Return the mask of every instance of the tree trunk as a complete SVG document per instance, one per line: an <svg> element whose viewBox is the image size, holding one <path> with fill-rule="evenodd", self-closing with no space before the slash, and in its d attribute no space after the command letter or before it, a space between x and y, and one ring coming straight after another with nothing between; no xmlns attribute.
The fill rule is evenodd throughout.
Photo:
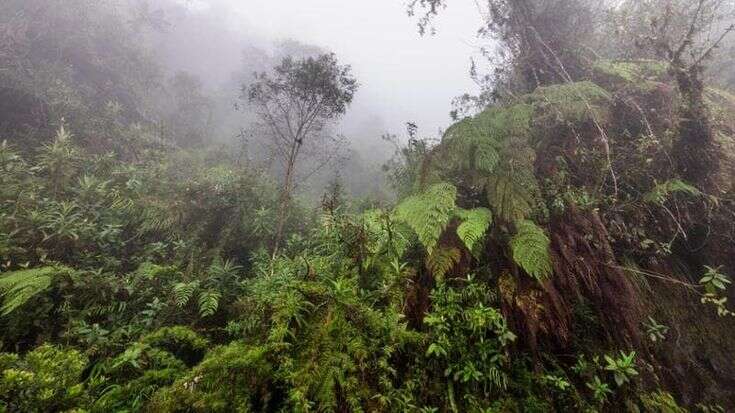
<svg viewBox="0 0 735 413"><path fill-rule="evenodd" d="M290 203L295 165L300 146L299 140L295 140L292 145L286 167L286 172L279 202L275 236L274 235L272 254L272 261L277 257L282 239L286 221L288 217L288 208Z"/></svg>
<svg viewBox="0 0 735 413"><path fill-rule="evenodd" d="M719 160L717 154L717 146L704 99L705 88L701 76L701 72L698 67L684 68L674 63L672 69L682 96L682 101L679 115L678 138L674 143L673 149L678 171L683 179L693 184L703 191L709 193L714 191L714 177L719 167Z"/></svg>

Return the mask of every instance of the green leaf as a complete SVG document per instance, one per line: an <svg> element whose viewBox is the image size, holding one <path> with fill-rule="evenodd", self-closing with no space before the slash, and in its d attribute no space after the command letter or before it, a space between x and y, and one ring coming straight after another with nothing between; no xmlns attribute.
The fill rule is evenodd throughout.
<svg viewBox="0 0 735 413"><path fill-rule="evenodd" d="M672 179L657 185L649 192L643 196L645 202L662 205L673 193L680 193L692 196L698 196L702 194L697 188L679 179Z"/></svg>
<svg viewBox="0 0 735 413"><path fill-rule="evenodd" d="M423 193L409 197L395 209L397 219L409 225L417 235L420 243L427 249L430 255L436 246L440 236L448 224L455 210L456 188L450 184L442 183L431 186Z"/></svg>
<svg viewBox="0 0 735 413"><path fill-rule="evenodd" d="M530 275L538 280L541 280L551 275L553 270L551 257L549 251L550 241L545 232L533 222L525 220L516 223L517 233L512 239L510 243L514 261Z"/></svg>
<svg viewBox="0 0 735 413"><path fill-rule="evenodd" d="M488 178L485 186L489 204L497 216L504 221L509 223L517 221L523 220L532 212L533 198L531 192L513 175L504 173L494 175Z"/></svg>
<svg viewBox="0 0 735 413"><path fill-rule="evenodd" d="M220 293L216 291L203 291L199 296L199 312L202 317L207 317L213 315L217 310L219 305L219 301L221 297Z"/></svg>
<svg viewBox="0 0 735 413"><path fill-rule="evenodd" d="M179 283L175 284L173 288L174 296L174 300L178 307L184 307L189 301L193 295L195 291L199 286L199 281L194 281L189 283Z"/></svg>
<svg viewBox="0 0 735 413"><path fill-rule="evenodd" d="M490 210L485 208L478 208L471 210L458 210L457 215L462 221L457 230L457 234L470 252L473 252L478 243L482 240L486 233L492 222L492 214Z"/></svg>
<svg viewBox="0 0 735 413"><path fill-rule="evenodd" d="M1 315L8 315L26 303L35 296L48 289L51 285L54 278L61 274L67 273L72 270L65 267L50 266L11 272L0 275L0 296L4 300L0 312Z"/></svg>

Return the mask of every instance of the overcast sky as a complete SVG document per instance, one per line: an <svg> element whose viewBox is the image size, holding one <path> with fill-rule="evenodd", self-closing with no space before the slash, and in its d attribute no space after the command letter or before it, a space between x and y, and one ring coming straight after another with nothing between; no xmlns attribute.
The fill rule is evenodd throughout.
<svg viewBox="0 0 735 413"><path fill-rule="evenodd" d="M351 64L362 86L352 111L369 106L383 119L392 133L402 133L406 121L416 121L425 134L431 134L451 123L448 115L452 98L466 91L474 91L475 87L468 75L469 59L475 49L475 34L480 23L478 13L472 0L455 1L440 15L435 24L438 30L437 35L421 37L418 33L415 19L407 16L405 0L215 0L230 2L234 12L230 23L240 27L251 35L258 35L273 40L291 38L320 46L335 52L342 62Z"/></svg>

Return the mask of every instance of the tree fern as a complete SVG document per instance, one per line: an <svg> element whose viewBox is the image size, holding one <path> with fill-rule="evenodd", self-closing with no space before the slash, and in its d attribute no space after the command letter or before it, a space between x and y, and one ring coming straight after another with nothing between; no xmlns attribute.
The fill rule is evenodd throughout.
<svg viewBox="0 0 735 413"><path fill-rule="evenodd" d="M496 215L505 222L513 222L523 220L529 215L533 207L533 197L530 191L513 174L507 173L496 174L488 178L486 182L486 190L489 204L493 209Z"/></svg>
<svg viewBox="0 0 735 413"><path fill-rule="evenodd" d="M69 270L63 267L48 266L44 267L17 271L4 274L0 278L0 295L3 300L0 310L0 315L8 315L26 303L32 298L38 294L48 289L51 285L55 276Z"/></svg>
<svg viewBox="0 0 735 413"><path fill-rule="evenodd" d="M496 147L486 142L478 143L474 149L474 153L471 159L473 163L472 165L473 169L487 173L492 173L496 168L500 161L500 155Z"/></svg>
<svg viewBox="0 0 735 413"><path fill-rule="evenodd" d="M487 173L493 173L500 160L499 148L500 144L490 136L490 132L484 128L474 119L465 119L448 130L442 146L442 160L445 164L440 166L453 169L468 170L475 170Z"/></svg>
<svg viewBox="0 0 735 413"><path fill-rule="evenodd" d="M532 221L523 220L516 223L517 233L512 239L510 243L514 261L530 275L539 280L543 279L551 275L552 271L552 261L549 252L550 241L545 232Z"/></svg>
<svg viewBox="0 0 735 413"><path fill-rule="evenodd" d="M221 296L220 292L208 290L201 293L198 298L199 310L200 316L205 317L211 316L216 312L218 308Z"/></svg>
<svg viewBox="0 0 735 413"><path fill-rule="evenodd" d="M457 191L453 185L444 183L431 186L424 193L406 198L396 209L396 217L410 226L416 233L420 242L431 255L440 236L453 216Z"/></svg>
<svg viewBox="0 0 735 413"><path fill-rule="evenodd" d="M485 235L492 222L492 215L491 211L485 208L478 208L471 210L458 210L457 215L462 222L457 229L457 234L470 252L473 252L478 243Z"/></svg>
<svg viewBox="0 0 735 413"><path fill-rule="evenodd" d="M427 258L427 267L432 273L434 277L440 280L443 279L447 272L453 268L459 261L461 257L460 251L456 248L440 248Z"/></svg>
<svg viewBox="0 0 735 413"><path fill-rule="evenodd" d="M174 298L175 302L178 307L184 307L190 300L196 290L199 286L199 281L192 281L194 282L185 283L183 282L175 284L173 288Z"/></svg>
<svg viewBox="0 0 735 413"><path fill-rule="evenodd" d="M677 193L693 196L698 196L702 194L697 188L679 179L672 179L656 185L651 191L644 195L644 201L657 204L663 204L672 194Z"/></svg>

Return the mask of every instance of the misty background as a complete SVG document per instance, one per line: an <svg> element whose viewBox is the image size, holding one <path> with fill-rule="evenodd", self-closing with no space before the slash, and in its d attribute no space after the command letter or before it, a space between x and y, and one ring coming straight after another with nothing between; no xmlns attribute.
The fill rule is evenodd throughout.
<svg viewBox="0 0 735 413"><path fill-rule="evenodd" d="M304 55L334 52L342 63L351 65L360 87L350 108L335 132L343 134L352 152L344 159L353 170L342 173L352 193L362 195L382 187L379 169L392 155L395 148L381 139L384 134L396 135L399 142L406 140L406 123L411 122L417 125L422 136L437 138L450 123L451 100L465 92L475 92L477 88L468 74L470 56L478 50L473 44L481 18L472 2L453 3L436 23L437 34L420 36L415 20L407 15L406 3L400 1L348 2L333 0L298 1L239 0L179 0L167 5L163 2L139 3L149 14L161 16L161 29L153 32L157 53L172 77L177 73L187 73L200 80L207 94L215 97L217 132L207 138L227 143L243 132L248 133L248 117L234 111L241 87L247 85L253 72L268 71L285 55ZM310 183L316 192L330 179L328 171Z"/></svg>
<svg viewBox="0 0 735 413"><path fill-rule="evenodd" d="M20 147L32 148L47 141L63 122L86 149L96 153L114 153L126 159L138 159L141 153L129 153L140 139L185 148L220 148L225 155L249 162L252 168L265 170L277 180L279 172L268 165L267 139L253 127L256 119L244 93L254 81L254 73L269 73L287 56L301 58L334 53L341 64L349 65L360 86L346 114L329 130L346 144L334 161L304 181L301 193L316 198L331 180L342 179L350 195L386 198L383 166L407 140L407 123L416 124L416 136L435 140L451 122L452 99L466 93L476 93L478 88L469 75L470 57L478 52L476 32L482 21L474 2L453 3L434 23L438 33L422 36L404 1L343 2L338 0L286 1L252 0L110 0L34 1L10 0L0 7L5 13L0 19L0 61L7 69L0 74L0 133Z"/></svg>
<svg viewBox="0 0 735 413"><path fill-rule="evenodd" d="M274 53L273 47L284 41L291 40L336 53L344 64L351 64L361 87L344 124L345 130L357 134L366 121L376 127L375 122L384 122L385 129L397 133L403 130L405 122L412 121L427 133L435 133L448 125L452 98L477 88L468 75L468 59L476 50L476 32L482 21L473 2L458 2L450 6L436 23L438 30L434 36L423 36L419 34L414 21L407 16L406 5L404 1L382 0L367 2L347 2L338 0L284 1L254 0L178 0L183 7L174 15L167 15L171 20L170 35L190 40L163 50L173 67L199 75L209 86L218 87L242 66L242 59L257 59L247 49L258 48Z"/></svg>

